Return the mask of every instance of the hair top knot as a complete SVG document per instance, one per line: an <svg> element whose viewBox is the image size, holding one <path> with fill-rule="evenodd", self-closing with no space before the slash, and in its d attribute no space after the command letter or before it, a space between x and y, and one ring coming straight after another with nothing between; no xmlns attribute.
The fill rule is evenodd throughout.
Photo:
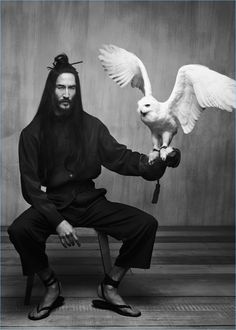
<svg viewBox="0 0 236 330"><path fill-rule="evenodd" d="M54 64L53 62L54 67L56 67L62 65L68 65L69 63L68 56L64 53L57 55L54 59Z"/></svg>
<svg viewBox="0 0 236 330"><path fill-rule="evenodd" d="M69 63L69 61L68 57L65 53L61 53L54 58L53 67L47 67L48 69L58 71L64 70L68 70L73 72L77 72L75 68L73 66L74 64L78 64L84 62L82 61L75 62L73 63Z"/></svg>

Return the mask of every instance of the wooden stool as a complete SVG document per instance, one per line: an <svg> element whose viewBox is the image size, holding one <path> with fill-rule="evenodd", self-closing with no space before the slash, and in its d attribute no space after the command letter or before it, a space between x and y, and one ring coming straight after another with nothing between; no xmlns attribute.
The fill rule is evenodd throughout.
<svg viewBox="0 0 236 330"><path fill-rule="evenodd" d="M105 273L109 273L109 272L111 269L111 261L109 245L108 238L106 234L102 233L103 232L96 231L98 239L100 250L102 261L104 272ZM34 282L34 280L35 274L31 275L30 274L27 278L26 288L25 292L24 303L25 305L29 305L30 303L31 295Z"/></svg>

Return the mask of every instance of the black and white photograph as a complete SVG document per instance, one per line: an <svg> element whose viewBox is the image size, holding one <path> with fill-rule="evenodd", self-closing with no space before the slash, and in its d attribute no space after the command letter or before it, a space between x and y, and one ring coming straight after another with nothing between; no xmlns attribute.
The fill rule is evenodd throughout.
<svg viewBox="0 0 236 330"><path fill-rule="evenodd" d="M236 97L235 62L235 1L207 1L45 0L1 0L1 108L0 112L1 158L1 329L16 329L141 330L235 330L235 119Z"/></svg>

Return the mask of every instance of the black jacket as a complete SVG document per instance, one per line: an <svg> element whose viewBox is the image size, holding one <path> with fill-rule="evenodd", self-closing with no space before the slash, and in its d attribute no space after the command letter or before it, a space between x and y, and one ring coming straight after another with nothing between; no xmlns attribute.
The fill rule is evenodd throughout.
<svg viewBox="0 0 236 330"><path fill-rule="evenodd" d="M131 151L124 145L118 143L110 134L106 126L97 118L84 112L84 127L87 153L85 169L79 171L78 169L68 170L64 167L65 153L62 146L55 154L56 159L54 168L50 175L45 175L45 171L43 163L40 159L40 122L38 117L35 117L29 125L21 132L19 144L19 159L21 179L21 183L23 196L28 203L45 216L55 229L64 218L59 211L66 207L75 199L79 205L87 207L101 196L106 194L106 189L96 189L93 180L98 177L101 172L101 166L123 175L138 176L143 174L140 171L140 153ZM159 177L163 176L166 166L163 162L158 165ZM41 189L42 185L46 187L46 192ZM61 136L63 146L63 133Z"/></svg>

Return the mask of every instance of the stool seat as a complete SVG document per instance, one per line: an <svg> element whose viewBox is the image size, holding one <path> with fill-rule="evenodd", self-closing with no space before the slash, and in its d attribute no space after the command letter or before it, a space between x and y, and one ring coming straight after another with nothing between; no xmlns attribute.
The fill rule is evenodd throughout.
<svg viewBox="0 0 236 330"><path fill-rule="evenodd" d="M97 236L100 250L104 274L109 273L112 267L110 254L109 243L107 234L104 233L96 230L95 229L91 229ZM26 288L25 293L24 302L25 306L30 304L31 295L34 283L34 280L35 274L27 276ZM79 227L75 229L79 231Z"/></svg>

